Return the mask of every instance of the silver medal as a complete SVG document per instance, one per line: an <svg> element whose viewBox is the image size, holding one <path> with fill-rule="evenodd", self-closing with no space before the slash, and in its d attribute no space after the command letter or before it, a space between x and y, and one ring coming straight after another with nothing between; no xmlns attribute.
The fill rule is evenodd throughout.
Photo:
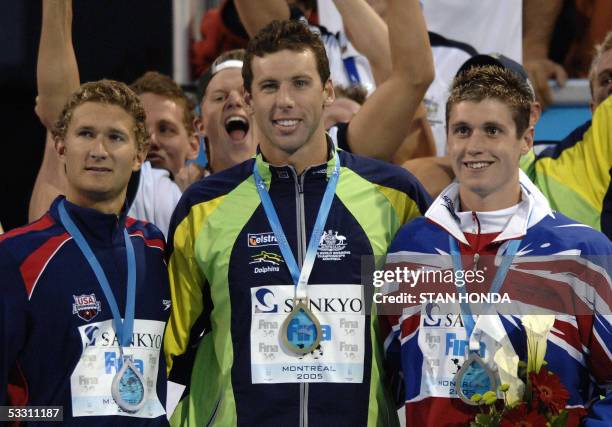
<svg viewBox="0 0 612 427"><path fill-rule="evenodd" d="M122 361L122 367L114 376L111 388L111 395L119 407L126 412L133 413L137 412L143 408L146 402L146 391L144 379L142 375L134 364L132 356L125 356L121 353Z"/></svg>
<svg viewBox="0 0 612 427"><path fill-rule="evenodd" d="M472 396L477 393L482 395L488 391L495 391L497 388L495 373L489 368L486 365L480 356L475 352L470 352L469 356L457 373L454 378L456 391L460 399L467 404L475 406L479 404L471 400Z"/></svg>

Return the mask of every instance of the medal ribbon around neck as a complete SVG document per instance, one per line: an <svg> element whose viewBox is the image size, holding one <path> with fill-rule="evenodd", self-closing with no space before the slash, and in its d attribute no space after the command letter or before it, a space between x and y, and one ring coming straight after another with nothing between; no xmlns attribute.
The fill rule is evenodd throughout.
<svg viewBox="0 0 612 427"><path fill-rule="evenodd" d="M320 324L309 308L307 302L307 290L308 280L312 270L320 241L329 213L339 178L340 168L340 161L336 151L333 156L335 164L324 193L309 242L305 258L301 270L299 268L289 244L265 184L258 170L256 161L253 167L253 174L257 190L269 223L279 244L280 250L290 271L295 288L294 306L292 312L283 324L281 331L284 345L297 354L305 354L313 350L318 346L322 334ZM300 337L296 340L288 337L290 327ZM305 345L303 338L308 334L305 330L310 330L315 337L307 338Z"/></svg>
<svg viewBox="0 0 612 427"><path fill-rule="evenodd" d="M494 373L485 364L480 355L480 349L479 340L476 348L472 348L470 339L475 327L475 321L469 303L465 301L460 301L461 314L466 331L469 348L469 354L462 366L456 374L455 379L457 394L462 401L470 405L478 405L470 398L476 393L482 394L488 390L496 391L496 379ZM508 245L500 265L497 270L488 293L496 293L500 290L522 240L511 240ZM460 251L457 242L453 237L449 235L449 242L455 275L459 271L463 271ZM460 294L468 294L463 286L457 288Z"/></svg>
<svg viewBox="0 0 612 427"><path fill-rule="evenodd" d="M504 254L499 268L497 270L488 293L496 293L501 289L502 285L522 240L514 240L510 241ZM463 321L466 330L468 341L475 327L475 323L469 303L463 301L460 303ZM453 267L456 275L458 271L463 271L460 251L456 240L451 236L449 236L450 249L453 262ZM459 293L466 294L465 286L457 287ZM469 351L475 351L471 349Z"/></svg>
<svg viewBox="0 0 612 427"><path fill-rule="evenodd" d="M66 209L62 199L58 208L61 222L72 237L92 269L97 279L109 305L113 316L113 326L118 339L121 356L122 366L116 374L111 387L111 394L118 405L127 412L135 412L141 409L145 403L145 395L144 380L138 369L134 365L132 357L123 355L123 347L129 347L132 340L135 312L136 276L136 263L134 249L127 230L123 229L126 250L127 264L127 286L125 316L123 322L114 295L103 269L92 250L79 229L72 220Z"/></svg>
<svg viewBox="0 0 612 427"><path fill-rule="evenodd" d="M92 269L100 285L110 307L113 317L113 324L119 343L121 347L129 347L132 339L135 308L136 275L135 256L133 246L126 229L123 230L127 257L127 287L125 316L123 322L120 314L116 300L105 273L89 245L76 225L72 220L66 210L63 199L59 205L59 213L61 222L68 232L71 235Z"/></svg>

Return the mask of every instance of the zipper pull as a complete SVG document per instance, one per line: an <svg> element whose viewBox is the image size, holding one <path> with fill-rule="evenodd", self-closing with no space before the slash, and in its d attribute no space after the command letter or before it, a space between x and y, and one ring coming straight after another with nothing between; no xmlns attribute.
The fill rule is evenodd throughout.
<svg viewBox="0 0 612 427"><path fill-rule="evenodd" d="M478 264L480 257L479 253L475 253L473 259L473 270L474 272L477 271L478 267Z"/></svg>
<svg viewBox="0 0 612 427"><path fill-rule="evenodd" d="M302 172L302 175L301 175L297 177L298 191L300 194L304 193L304 182L307 171L307 169Z"/></svg>

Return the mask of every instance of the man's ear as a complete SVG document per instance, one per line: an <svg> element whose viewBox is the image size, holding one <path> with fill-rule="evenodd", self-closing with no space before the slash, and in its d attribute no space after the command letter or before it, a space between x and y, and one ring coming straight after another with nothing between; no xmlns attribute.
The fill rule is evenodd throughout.
<svg viewBox="0 0 612 427"><path fill-rule="evenodd" d="M536 101L535 101L531 103L530 109L530 113L529 126L531 127L535 127L541 116L542 112L542 107L540 103Z"/></svg>
<svg viewBox="0 0 612 427"><path fill-rule="evenodd" d="M141 167L145 160L148 153L148 149L146 148L142 148L144 149L138 149L135 156L132 167L132 171L136 171L140 170Z"/></svg>
<svg viewBox="0 0 612 427"><path fill-rule="evenodd" d="M201 117L199 116L193 120L193 128L196 133L201 136L205 136L204 127L204 123Z"/></svg>
<svg viewBox="0 0 612 427"><path fill-rule="evenodd" d="M324 107L328 107L334 103L335 99L335 94L333 86L331 79L328 79L324 86Z"/></svg>
<svg viewBox="0 0 612 427"><path fill-rule="evenodd" d="M188 160L193 160L197 158L198 156L199 150L200 148L199 135L197 132L193 132L191 136L189 136L189 142L188 140L189 148L186 158Z"/></svg>
<svg viewBox="0 0 612 427"><path fill-rule="evenodd" d="M245 91L243 96L245 103L245 108L246 112L250 115L253 115L254 111L252 105L252 97L250 93L246 91Z"/></svg>
<svg viewBox="0 0 612 427"><path fill-rule="evenodd" d="M199 154L201 147L200 140L204 138L205 134L204 129L204 123L200 116L197 116L193 121L193 134L189 138L189 149L188 154L186 158L188 160L193 160L197 158Z"/></svg>
<svg viewBox="0 0 612 427"><path fill-rule="evenodd" d="M55 150L60 158L63 159L65 155L66 148L64 139L57 137L53 137Z"/></svg>
<svg viewBox="0 0 612 427"><path fill-rule="evenodd" d="M525 131L521 139L521 155L525 155L526 154L533 148L534 138L534 126L529 126Z"/></svg>

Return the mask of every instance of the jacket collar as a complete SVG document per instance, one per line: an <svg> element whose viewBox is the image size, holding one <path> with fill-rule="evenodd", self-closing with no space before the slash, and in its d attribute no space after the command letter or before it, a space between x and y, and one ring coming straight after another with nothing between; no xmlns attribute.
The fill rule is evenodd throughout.
<svg viewBox="0 0 612 427"><path fill-rule="evenodd" d="M269 185L272 180L276 180L293 179L293 175L297 175L293 166L287 165L276 166L269 164L258 146L257 148L256 161L258 170L264 182ZM335 160L334 155L338 150L333 143L328 135L327 137L328 155L328 159L326 163L308 166L303 173L307 177L321 177L325 176L327 180L330 177L335 165Z"/></svg>
<svg viewBox="0 0 612 427"><path fill-rule="evenodd" d="M519 171L519 182L521 189L521 201L516 211L512 216L503 230L493 241L499 242L522 237L527 233L527 229L536 224L548 215L554 215L546 198L529 179L523 171ZM456 212L459 205L459 184L455 182L444 189L434 201L425 214L426 218L437 224L459 241L467 245L469 244L460 227L460 222Z"/></svg>
<svg viewBox="0 0 612 427"><path fill-rule="evenodd" d="M54 201L50 209L51 215L58 224L62 224L59 216L58 207L59 203L63 200L66 209L71 218L85 237L92 247L120 245L124 240L123 231L126 221L126 211L127 205L125 204L119 216L112 214L103 213L94 209L82 207L74 204L66 200L64 196L59 196Z"/></svg>

